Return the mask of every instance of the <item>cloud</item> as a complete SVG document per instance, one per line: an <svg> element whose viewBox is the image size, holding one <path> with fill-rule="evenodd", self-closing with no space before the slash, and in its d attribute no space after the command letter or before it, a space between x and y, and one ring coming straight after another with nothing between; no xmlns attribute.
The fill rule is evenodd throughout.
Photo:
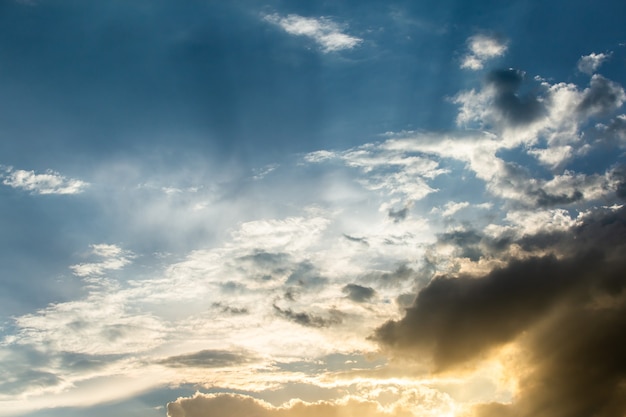
<svg viewBox="0 0 626 417"><path fill-rule="evenodd" d="M486 60L501 56L506 52L508 47L506 42L497 37L481 34L480 34L469 37L467 41L469 52L463 59L461 63L461 68L476 70L482 69Z"/></svg>
<svg viewBox="0 0 626 417"><path fill-rule="evenodd" d="M130 251L126 251L115 245L107 244L95 244L91 245L92 250L91 254L105 259L100 262L79 264L70 266L70 268L76 276L83 277L98 277L103 275L106 271L113 270L118 270L131 263L131 259L135 256Z"/></svg>
<svg viewBox="0 0 626 417"><path fill-rule="evenodd" d="M169 367L178 368L183 368L187 367L196 368L218 368L235 366L251 362L254 358L247 352L241 352L234 350L203 350L185 355L172 356L158 361L158 363Z"/></svg>
<svg viewBox="0 0 626 417"><path fill-rule="evenodd" d="M441 212L442 217L451 217L459 211L465 208L470 206L470 203L466 201L462 202L458 202L450 201L444 205L443 209L437 208L433 208L430 213L436 213Z"/></svg>
<svg viewBox="0 0 626 417"><path fill-rule="evenodd" d="M3 179L3 184L12 187L30 191L34 194L58 194L62 195L79 194L83 192L89 185L88 183L80 180L67 178L55 171L49 170L42 174L36 174L34 171L14 170L10 167L5 169L5 174L0 174Z"/></svg>
<svg viewBox="0 0 626 417"><path fill-rule="evenodd" d="M409 211L409 207L404 207L404 208L396 210L392 208L388 210L388 214L389 218L393 220L396 224L406 219L408 215Z"/></svg>
<svg viewBox="0 0 626 417"><path fill-rule="evenodd" d="M495 70L489 73L487 77L487 84L494 89L493 105L502 118L513 125L527 124L536 120L546 112L543 103L533 95L521 96L517 94L524 79L524 72L512 69L505 70Z"/></svg>
<svg viewBox="0 0 626 417"><path fill-rule="evenodd" d="M517 378L518 391L510 404L484 404L475 410L476 416L502 415L560 417L585 414L603 416L622 415L626 410L626 356L622 348L626 340L626 262L622 255L626 247L626 208L592 211L573 227L562 231L542 232L511 243L511 247L525 247L525 255L512 257L502 266L477 276L463 275L437 277L418 293L414 304L402 319L389 321L377 329L373 337L390 354L431 362L434 372L465 368L499 352L499 348L511 343L521 347L507 365L512 377Z"/></svg>
<svg viewBox="0 0 626 417"><path fill-rule="evenodd" d="M334 325L341 324L343 320L344 314L338 310L332 309L328 311L328 316L326 317L306 312L295 312L289 308L282 308L275 304L273 304L273 308L278 315L297 324L307 327L320 328L328 327Z"/></svg>
<svg viewBox="0 0 626 417"><path fill-rule="evenodd" d="M605 115L618 109L623 104L626 99L626 94L622 86L595 73L590 80L590 87L584 90L581 101L578 106L577 110L584 115Z"/></svg>
<svg viewBox="0 0 626 417"><path fill-rule="evenodd" d="M264 401L249 396L233 394L206 394L196 393L192 398L181 398L167 404L167 417L236 417L245 416L268 417L306 417L331 416L398 417L413 417L412 408L421 414L435 417L435 413L428 413L428 409L419 406L419 402L429 401L438 405L445 402L445 398L439 398L432 393L421 392L417 390L407 390L409 392L396 407L386 410L382 409L377 401L348 397L334 401L322 401L309 403L298 400L293 400L280 406L275 406ZM411 399L418 404L409 404Z"/></svg>
<svg viewBox="0 0 626 417"><path fill-rule="evenodd" d="M368 190L378 190L403 198L406 211L387 211L391 218L395 220L403 220L402 215L407 214L412 202L422 199L438 190L429 186L428 182L449 171L442 168L436 159L409 151L392 149L377 143L370 143L340 152L318 151L305 155L304 160L309 163L321 164L336 160L343 162L347 167L358 169L362 174L357 181Z"/></svg>
<svg viewBox="0 0 626 417"><path fill-rule="evenodd" d="M352 301L360 303L369 301L376 295L376 291L370 287L366 287L356 284L347 284L341 289L347 296Z"/></svg>
<svg viewBox="0 0 626 417"><path fill-rule="evenodd" d="M612 53L597 53L599 54L593 53L585 56L582 56L578 62L577 67L579 71L590 75L594 73L604 62L611 58Z"/></svg>
<svg viewBox="0 0 626 417"><path fill-rule="evenodd" d="M283 17L277 14L265 15L264 20L280 27L288 33L294 35L307 37L315 41L322 49L324 53L334 52L354 48L364 40L359 38L345 34L340 26L327 18L309 18L293 14Z"/></svg>

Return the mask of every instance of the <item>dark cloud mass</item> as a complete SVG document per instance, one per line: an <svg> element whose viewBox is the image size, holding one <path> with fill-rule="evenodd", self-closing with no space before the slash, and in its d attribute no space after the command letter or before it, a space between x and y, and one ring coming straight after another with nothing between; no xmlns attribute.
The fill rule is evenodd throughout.
<svg viewBox="0 0 626 417"><path fill-rule="evenodd" d="M418 293L415 303L400 321L389 321L377 329L373 338L392 354L432 361L436 372L470 365L506 343L515 341L523 346L519 368L525 370L519 381L519 392L511 405L487 404L475 408L478 416L562 417L571 416L623 416L626 412L626 261L626 210L622 208L616 211L599 211L588 215L583 223L566 232L545 233L513 242L529 251L529 256L511 260L507 265L481 276L438 277Z"/></svg>
<svg viewBox="0 0 626 417"><path fill-rule="evenodd" d="M494 104L502 116L510 123L514 125L520 125L527 124L536 120L544 113L545 109L543 103L536 97L530 94L519 96L518 91L522 84L524 79L524 74L522 71L511 69L492 71L487 77L487 83L495 88L496 92Z"/></svg>
<svg viewBox="0 0 626 417"><path fill-rule="evenodd" d="M620 85L595 73L590 82L590 87L585 90L583 98L578 107L578 111L584 114L592 115L596 114L601 115L605 115L615 110L620 107L626 98L625 92Z"/></svg>

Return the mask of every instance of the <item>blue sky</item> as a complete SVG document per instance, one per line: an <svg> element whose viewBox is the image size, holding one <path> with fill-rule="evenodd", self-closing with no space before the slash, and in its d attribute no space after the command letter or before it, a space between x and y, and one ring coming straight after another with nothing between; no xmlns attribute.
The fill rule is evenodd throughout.
<svg viewBox="0 0 626 417"><path fill-rule="evenodd" d="M624 245L626 182L626 78L626 4L614 1L417 2L188 1L181 5L168 0L95 2L32 0L0 0L0 416L106 415L192 417L255 415L279 417L339 414L367 416L511 416L622 415L626 408L623 342L626 326Z"/></svg>

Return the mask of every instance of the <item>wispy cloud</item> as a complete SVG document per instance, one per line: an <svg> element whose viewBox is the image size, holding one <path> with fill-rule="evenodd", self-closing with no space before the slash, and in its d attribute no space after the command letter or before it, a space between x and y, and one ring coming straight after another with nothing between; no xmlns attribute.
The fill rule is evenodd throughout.
<svg viewBox="0 0 626 417"><path fill-rule="evenodd" d="M35 173L35 171L15 170L11 167L5 168L5 173L0 175L3 179L3 184L11 187L30 191L35 194L78 194L83 192L90 184L81 180L68 178L55 171L49 170L44 173L40 174Z"/></svg>
<svg viewBox="0 0 626 417"><path fill-rule="evenodd" d="M307 37L315 41L322 49L325 53L354 48L364 40L360 38L343 33L341 26L326 17L316 18L312 18L291 14L284 17L277 14L264 15L264 20L280 27L288 33L294 35Z"/></svg>
<svg viewBox="0 0 626 417"><path fill-rule="evenodd" d="M467 41L469 52L464 57L461 64L461 68L476 70L482 69L486 60L501 56L506 52L508 47L506 42L496 37L481 34L470 37Z"/></svg>
<svg viewBox="0 0 626 417"><path fill-rule="evenodd" d="M106 271L113 270L118 270L130 263L132 258L134 255L128 251L124 251L119 247L115 245L105 244L95 244L91 246L92 250L90 254L103 258L100 262L84 263L70 266L70 268L76 276L83 277L97 277L103 275Z"/></svg>

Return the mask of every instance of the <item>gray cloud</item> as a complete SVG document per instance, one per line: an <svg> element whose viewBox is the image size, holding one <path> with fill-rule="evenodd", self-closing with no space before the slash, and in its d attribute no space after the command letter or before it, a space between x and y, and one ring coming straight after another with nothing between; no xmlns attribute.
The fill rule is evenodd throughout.
<svg viewBox="0 0 626 417"><path fill-rule="evenodd" d="M355 284L347 284L341 289L347 296L350 300L361 303L366 302L372 299L376 295L376 291L370 287L366 287Z"/></svg>
<svg viewBox="0 0 626 417"><path fill-rule="evenodd" d="M328 317L324 317L310 313L304 312L296 312L289 308L284 309L273 303L273 308L278 315L288 320L306 327L320 328L329 327L333 325L341 324L343 320L344 314L337 310L333 309L329 310Z"/></svg>
<svg viewBox="0 0 626 417"><path fill-rule="evenodd" d="M564 417L574 415L617 416L626 413L626 354L623 347L626 343L626 259L622 256L626 249L626 209L615 211L601 211L588 215L583 223L565 232L541 234L515 242L528 250L534 249L547 254L526 257L509 261L507 265L480 276L438 277L418 293L414 304L400 321L389 321L377 329L373 338L392 354L417 358L430 358L436 372L469 365L489 354L493 349L515 340L524 347L518 366L528 370L519 380L519 393L511 405L485 404L475 409L476 416Z"/></svg>
<svg viewBox="0 0 626 417"><path fill-rule="evenodd" d="M579 190L575 190L570 194L563 193L559 194L548 193L547 191L541 188L533 190L529 190L528 195L534 198L536 206L543 208L569 204L581 201L584 197L583 193Z"/></svg>
<svg viewBox="0 0 626 417"><path fill-rule="evenodd" d="M536 120L545 113L545 108L544 104L531 94L520 96L518 92L524 80L524 74L522 71L511 69L505 70L496 70L491 72L487 77L487 83L493 87L496 91L494 101L494 105L498 111L506 121L514 125L520 125L527 124Z"/></svg>
<svg viewBox="0 0 626 417"><path fill-rule="evenodd" d="M396 210L391 209L388 211L388 215L390 219L391 219L396 223L398 223L406 219L408 214L408 208L406 207L404 208L396 211Z"/></svg>
<svg viewBox="0 0 626 417"><path fill-rule="evenodd" d="M456 231L444 233L438 236L438 242L448 244L452 244L459 247L461 251L458 255L475 261L479 259L482 254L482 252L479 246L483 238L475 230L460 230Z"/></svg>
<svg viewBox="0 0 626 417"><path fill-rule="evenodd" d="M615 190L617 197L623 200L626 200L626 166L620 166L613 170L611 174L613 178L616 182L616 190Z"/></svg>
<svg viewBox="0 0 626 417"><path fill-rule="evenodd" d="M359 238L345 234L342 235L349 241L361 243L367 246L369 246L367 239L363 238Z"/></svg>
<svg viewBox="0 0 626 417"><path fill-rule="evenodd" d="M233 315L244 315L249 313L248 309L244 307L236 307L224 304L219 302L215 302L214 304L213 302L213 307L220 308L221 312Z"/></svg>
<svg viewBox="0 0 626 417"><path fill-rule="evenodd" d="M306 261L298 264L289 276L286 282L287 285L295 285L299 287L310 288L317 288L326 284L328 280L324 277L320 276L314 265Z"/></svg>
<svg viewBox="0 0 626 417"><path fill-rule="evenodd" d="M183 368L187 367L198 368L215 368L228 367L248 363L254 358L244 352L221 350L203 350L194 353L169 357L159 361L158 363L173 368Z"/></svg>
<svg viewBox="0 0 626 417"><path fill-rule="evenodd" d="M375 273L371 273L363 278L382 286L396 286L416 277L416 272L405 264L401 264L397 269L391 272Z"/></svg>
<svg viewBox="0 0 626 417"><path fill-rule="evenodd" d="M580 113L587 115L606 115L620 107L626 99L626 95L623 89L620 85L595 73L591 79L589 88L585 89L582 99L577 109Z"/></svg>

